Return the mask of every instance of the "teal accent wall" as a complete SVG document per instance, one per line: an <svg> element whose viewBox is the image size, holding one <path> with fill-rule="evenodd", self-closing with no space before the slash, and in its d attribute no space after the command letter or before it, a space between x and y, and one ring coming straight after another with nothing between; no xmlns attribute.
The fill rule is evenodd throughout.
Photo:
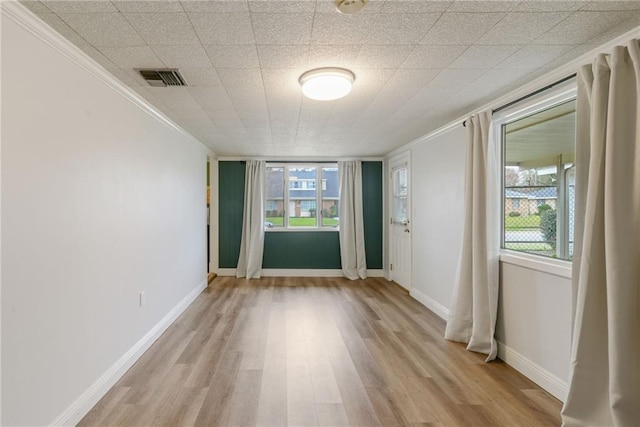
<svg viewBox="0 0 640 427"><path fill-rule="evenodd" d="M263 268L294 269L341 269L338 231L294 231L292 232L266 232L263 261ZM236 268L240 247L244 198L244 186L245 162L220 161L219 169L219 268ZM363 162L363 203L365 242L367 265L368 269L382 269L382 228L383 224L382 185L382 162Z"/></svg>
<svg viewBox="0 0 640 427"><path fill-rule="evenodd" d="M383 264L382 260L383 246L383 171L382 162L362 162L363 188L363 213L365 240L366 261L368 269L383 269Z"/></svg>
<svg viewBox="0 0 640 427"><path fill-rule="evenodd" d="M263 268L272 268L285 269L289 268L302 269L341 269L341 264L339 246L339 234L335 231L297 231L293 232L265 232L265 242L263 260Z"/></svg>
<svg viewBox="0 0 640 427"><path fill-rule="evenodd" d="M219 268L235 268L238 261L242 231L242 226L244 199L245 169L246 163L237 161L220 161L219 167Z"/></svg>

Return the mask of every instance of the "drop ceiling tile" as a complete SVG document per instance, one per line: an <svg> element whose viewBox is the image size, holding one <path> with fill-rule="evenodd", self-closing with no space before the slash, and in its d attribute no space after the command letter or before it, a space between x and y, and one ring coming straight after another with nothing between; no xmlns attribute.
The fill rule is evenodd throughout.
<svg viewBox="0 0 640 427"><path fill-rule="evenodd" d="M137 70L128 68L124 69L121 69L123 73L125 73L129 78L135 82L135 86L137 86L150 87L149 83L146 81L144 79Z"/></svg>
<svg viewBox="0 0 640 427"><path fill-rule="evenodd" d="M622 11L606 12L589 12L577 11L568 18L535 40L533 44L581 44L598 35L603 32L603 29L608 29L623 21L627 20L629 16L629 12Z"/></svg>
<svg viewBox="0 0 640 427"><path fill-rule="evenodd" d="M235 109L227 109L225 110L217 110L207 111L207 116L212 120L225 121L239 121L240 119Z"/></svg>
<svg viewBox="0 0 640 427"><path fill-rule="evenodd" d="M112 2L119 11L125 13L170 13L183 12L183 8L179 1L175 0L147 1L149 0L114 0Z"/></svg>
<svg viewBox="0 0 640 427"><path fill-rule="evenodd" d="M449 12L510 12L519 2L517 1L496 1L462 0L455 0L447 10Z"/></svg>
<svg viewBox="0 0 640 427"><path fill-rule="evenodd" d="M359 11L358 14L375 14L379 13L383 6L386 0L369 0L364 8ZM329 1L321 0L316 3L316 13L338 13L334 1Z"/></svg>
<svg viewBox="0 0 640 427"><path fill-rule="evenodd" d="M423 13L421 14L379 14L367 38L366 44L373 45L415 44L419 42L427 32L439 18L441 14L437 13Z"/></svg>
<svg viewBox="0 0 640 427"><path fill-rule="evenodd" d="M526 44L547 31L571 14L570 12L554 12L524 13L518 12L509 14L477 41L478 44ZM562 44L568 44L565 40Z"/></svg>
<svg viewBox="0 0 640 427"><path fill-rule="evenodd" d="M124 70L117 68L113 69L109 69L108 71L121 82L127 86L130 87L143 86L140 82L134 79L127 73Z"/></svg>
<svg viewBox="0 0 640 427"><path fill-rule="evenodd" d="M254 39L252 25L249 13L189 13L188 15L200 40L204 45L217 44L249 44L254 43ZM230 27L234 31L229 31Z"/></svg>
<svg viewBox="0 0 640 427"><path fill-rule="evenodd" d="M356 63L357 67L372 68L397 68L404 62L414 49L414 45L399 45L395 46L389 45L363 45L358 56Z"/></svg>
<svg viewBox="0 0 640 427"><path fill-rule="evenodd" d="M212 65L207 54L201 45L186 45L182 46L152 46L152 49L167 67L174 68L188 67L195 68L202 68L211 67Z"/></svg>
<svg viewBox="0 0 640 427"><path fill-rule="evenodd" d="M70 41L75 44L85 44L87 43L83 37L81 36L54 13L42 13L37 16L41 19L60 34Z"/></svg>
<svg viewBox="0 0 640 427"><path fill-rule="evenodd" d="M81 50L89 56L95 61L103 67L107 69L118 68L116 64L95 48L86 42L85 42L83 43L76 44Z"/></svg>
<svg viewBox="0 0 640 427"><path fill-rule="evenodd" d="M447 13L443 14L440 18L424 37L420 44L448 45L455 45L472 44L479 39L502 19L506 16L504 13Z"/></svg>
<svg viewBox="0 0 640 427"><path fill-rule="evenodd" d="M466 69L491 68L513 54L523 46L517 45L474 45L469 48L452 63L449 66L449 68L462 68Z"/></svg>
<svg viewBox="0 0 640 427"><path fill-rule="evenodd" d="M342 45L346 43L351 45L355 45L364 43L371 29L375 22L376 16L372 14L357 14L349 15L332 12L333 13L316 13L314 17L311 41L314 44L331 45Z"/></svg>
<svg viewBox="0 0 640 427"><path fill-rule="evenodd" d="M227 90L230 95L234 92L250 93L257 91L263 91L262 75L259 69L248 69L242 68L240 69L217 69L218 75L223 85Z"/></svg>
<svg viewBox="0 0 640 427"><path fill-rule="evenodd" d="M515 12L542 12L565 11L574 11L579 9L589 2L581 1L546 1L534 0L532 1L522 1L512 10Z"/></svg>
<svg viewBox="0 0 640 427"><path fill-rule="evenodd" d="M234 92L230 93L230 97L232 102L236 109L239 113L246 109L261 108L267 109L268 108L266 103L264 91L260 89L260 91L247 92L243 93Z"/></svg>
<svg viewBox="0 0 640 427"><path fill-rule="evenodd" d="M20 3L31 11L36 14L51 13L52 11L48 8L41 2L37 0L20 0Z"/></svg>
<svg viewBox="0 0 640 427"><path fill-rule="evenodd" d="M249 8L252 13L314 13L316 5L316 0L298 0L294 1L282 0L275 2L271 0L249 0Z"/></svg>
<svg viewBox="0 0 640 427"><path fill-rule="evenodd" d="M416 0L395 0L391 1L386 1L383 5L380 12L383 13L418 13L439 12L443 12L447 10L453 2L448 0L436 0L432 1Z"/></svg>
<svg viewBox="0 0 640 427"><path fill-rule="evenodd" d="M203 110L210 112L211 111L224 110L228 111L233 110L235 113L235 108L226 91L222 86L217 87L189 87L188 91L196 102L197 104L201 106Z"/></svg>
<svg viewBox="0 0 640 427"><path fill-rule="evenodd" d="M582 10L591 11L611 11L636 10L640 10L640 1L590 1L580 9Z"/></svg>
<svg viewBox="0 0 640 427"><path fill-rule="evenodd" d="M166 66L157 56L149 46L133 46L131 47L103 47L99 49L105 56L121 68L161 68Z"/></svg>
<svg viewBox="0 0 640 427"><path fill-rule="evenodd" d="M252 44L248 45L207 45L205 48L214 67L221 68L259 68L259 63L257 53L256 46Z"/></svg>
<svg viewBox="0 0 640 427"><path fill-rule="evenodd" d="M574 48L576 45L528 45L519 50L495 67L499 69L534 69L540 67L557 58Z"/></svg>
<svg viewBox="0 0 640 427"><path fill-rule="evenodd" d="M362 45L337 45L333 46L319 45L311 45L309 48L309 60L308 64L309 68L313 68L334 66L347 68L354 67L359 53L361 49Z"/></svg>
<svg viewBox="0 0 640 427"><path fill-rule="evenodd" d="M80 14L91 13L102 13L117 12L117 10L110 1L97 1L93 0L85 1L74 1L76 0L68 1L52 0L43 2L49 9L56 13L76 13Z"/></svg>
<svg viewBox="0 0 640 427"><path fill-rule="evenodd" d="M596 54L599 53L598 49L601 45L594 45L582 44L584 45L579 45L574 48L556 59L539 68L536 72L545 72L553 70L587 53L590 52L593 54L591 59L586 59L585 63L589 62L593 59L595 59ZM595 52L591 52L591 51L597 50Z"/></svg>
<svg viewBox="0 0 640 427"><path fill-rule="evenodd" d="M306 68L308 61L308 45L259 45L257 46L260 63L261 68Z"/></svg>
<svg viewBox="0 0 640 427"><path fill-rule="evenodd" d="M182 13L127 13L123 15L148 45L177 45L198 44L200 43L186 14Z"/></svg>
<svg viewBox="0 0 640 427"><path fill-rule="evenodd" d="M628 14L630 15L629 19L618 23L609 29L592 38L585 42L586 44L599 46L606 43L619 36L639 26L640 26L640 14Z"/></svg>
<svg viewBox="0 0 640 427"><path fill-rule="evenodd" d="M211 68L197 68L181 67L180 70L188 85L195 87L220 87L222 84L215 69Z"/></svg>
<svg viewBox="0 0 640 427"><path fill-rule="evenodd" d="M155 97L166 104L172 111L185 110L199 110L202 108L196 102L190 94L187 87L148 87L147 90Z"/></svg>
<svg viewBox="0 0 640 427"><path fill-rule="evenodd" d="M445 68L448 66L461 55L464 51L468 49L468 45L452 45L448 46L434 45L418 45L406 59L402 64L400 68Z"/></svg>
<svg viewBox="0 0 640 427"><path fill-rule="evenodd" d="M144 42L133 28L124 18L120 13L100 13L78 14L58 14L62 19L85 39L94 46L112 46L116 47L129 46L141 46L145 44Z"/></svg>
<svg viewBox="0 0 640 427"><path fill-rule="evenodd" d="M249 12L248 4L246 0L229 0L213 1L201 0L182 0L181 3L184 10L188 12L207 13L222 13L245 12Z"/></svg>
<svg viewBox="0 0 640 427"><path fill-rule="evenodd" d="M440 86L450 87L454 90L460 90L468 84L479 78L479 77L487 72L487 69L445 69L432 80L428 84L433 87Z"/></svg>
<svg viewBox="0 0 640 427"><path fill-rule="evenodd" d="M257 44L282 44L286 45L295 44L308 44L311 36L313 17L313 13L289 13L285 14L265 13L252 13L253 30Z"/></svg>

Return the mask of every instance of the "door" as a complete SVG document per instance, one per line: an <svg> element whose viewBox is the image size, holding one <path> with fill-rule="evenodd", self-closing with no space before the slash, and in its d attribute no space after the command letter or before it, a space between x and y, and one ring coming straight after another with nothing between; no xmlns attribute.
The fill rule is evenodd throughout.
<svg viewBox="0 0 640 427"><path fill-rule="evenodd" d="M390 230L390 271L391 279L406 289L411 290L411 241L410 200L410 177L409 160L406 158L391 163L390 184L389 188L391 189L390 200L391 223Z"/></svg>

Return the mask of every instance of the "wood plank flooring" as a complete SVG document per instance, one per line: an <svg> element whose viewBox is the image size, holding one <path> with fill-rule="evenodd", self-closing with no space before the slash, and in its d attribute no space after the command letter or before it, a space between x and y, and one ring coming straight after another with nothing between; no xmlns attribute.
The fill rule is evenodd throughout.
<svg viewBox="0 0 640 427"><path fill-rule="evenodd" d="M502 362L483 363L484 356L466 351L463 345L443 340L444 322L397 286L383 279L371 278L364 281L350 281L340 278L265 278L252 281L219 276L85 417L79 426L254 426L531 426L560 425L560 402Z"/></svg>

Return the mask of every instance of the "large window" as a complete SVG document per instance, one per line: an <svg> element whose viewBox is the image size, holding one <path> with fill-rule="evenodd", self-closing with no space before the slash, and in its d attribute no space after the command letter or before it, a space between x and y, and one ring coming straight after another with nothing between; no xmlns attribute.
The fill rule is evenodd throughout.
<svg viewBox="0 0 640 427"><path fill-rule="evenodd" d="M266 186L266 203L265 208L266 224L267 230L298 229L334 229L338 227L339 221L339 197L338 170L336 164L275 164L269 163L267 167Z"/></svg>
<svg viewBox="0 0 640 427"><path fill-rule="evenodd" d="M503 248L563 259L571 259L573 254L574 183L575 179L574 165L575 151L575 100L571 100L534 113L515 118L503 124L501 129L504 151L503 200Z"/></svg>

